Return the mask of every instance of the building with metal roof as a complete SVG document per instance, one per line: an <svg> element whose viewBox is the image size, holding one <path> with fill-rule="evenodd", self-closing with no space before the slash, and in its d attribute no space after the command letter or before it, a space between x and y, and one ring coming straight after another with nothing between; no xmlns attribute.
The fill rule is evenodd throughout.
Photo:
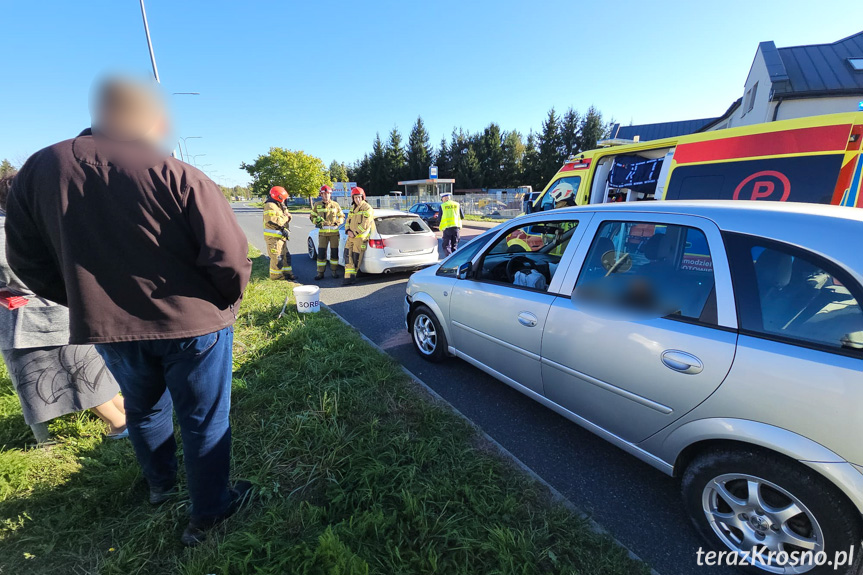
<svg viewBox="0 0 863 575"><path fill-rule="evenodd" d="M611 125L608 138L612 140L616 139L636 141L647 141L695 133L707 125L717 120L719 118L706 118L702 119L624 126L618 123Z"/></svg>
<svg viewBox="0 0 863 575"><path fill-rule="evenodd" d="M720 117L700 130L704 131L809 116L863 110L863 31L853 35L833 43L779 48L771 41L761 42L758 47L745 84L742 98Z"/></svg>

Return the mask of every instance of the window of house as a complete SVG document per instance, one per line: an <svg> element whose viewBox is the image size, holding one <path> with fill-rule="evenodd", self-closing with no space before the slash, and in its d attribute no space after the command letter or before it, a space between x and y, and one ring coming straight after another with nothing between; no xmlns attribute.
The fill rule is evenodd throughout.
<svg viewBox="0 0 863 575"><path fill-rule="evenodd" d="M753 109L758 87L758 81L753 86L747 93L745 109L745 113L750 111Z"/></svg>
<svg viewBox="0 0 863 575"><path fill-rule="evenodd" d="M851 67L856 71L863 71L863 58L849 58L848 61Z"/></svg>

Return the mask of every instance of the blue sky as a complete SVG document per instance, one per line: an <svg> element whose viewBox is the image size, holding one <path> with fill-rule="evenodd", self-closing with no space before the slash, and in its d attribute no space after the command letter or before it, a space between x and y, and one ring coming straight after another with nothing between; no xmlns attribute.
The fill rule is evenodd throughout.
<svg viewBox="0 0 863 575"><path fill-rule="evenodd" d="M370 150L376 131L384 138L396 126L406 138L418 115L422 115L435 146L457 126L474 133L495 121L505 130L536 131L550 108L585 110L594 104L607 119L636 124L719 116L741 93L759 41L773 40L778 47L832 42L863 30L860 0L802 1L649 2L481 1L274 2L145 0L158 69L165 92L197 92L201 95L169 95L175 131L202 168L224 185L245 184L249 176L238 167L275 146L303 150L324 160L354 161ZM4 86L0 93L0 156L18 164L42 147L73 136L89 124L88 97L94 78L110 71L152 74L138 0L47 0L32 2L4 2L0 49L4 65Z"/></svg>

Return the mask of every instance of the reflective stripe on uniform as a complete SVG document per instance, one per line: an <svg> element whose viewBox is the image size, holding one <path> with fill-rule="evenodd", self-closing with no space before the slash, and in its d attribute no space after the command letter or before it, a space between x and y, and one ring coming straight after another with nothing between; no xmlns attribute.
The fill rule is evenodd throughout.
<svg viewBox="0 0 863 575"><path fill-rule="evenodd" d="M264 230L264 236L273 237L279 237L280 239L284 235L280 232L276 232Z"/></svg>

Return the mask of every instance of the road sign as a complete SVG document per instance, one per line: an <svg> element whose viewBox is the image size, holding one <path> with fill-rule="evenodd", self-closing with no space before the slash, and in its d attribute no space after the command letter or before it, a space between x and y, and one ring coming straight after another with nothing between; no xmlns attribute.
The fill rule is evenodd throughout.
<svg viewBox="0 0 863 575"><path fill-rule="evenodd" d="M436 179L438 176L438 167L436 166L430 166L429 169L429 178L432 179Z"/></svg>

